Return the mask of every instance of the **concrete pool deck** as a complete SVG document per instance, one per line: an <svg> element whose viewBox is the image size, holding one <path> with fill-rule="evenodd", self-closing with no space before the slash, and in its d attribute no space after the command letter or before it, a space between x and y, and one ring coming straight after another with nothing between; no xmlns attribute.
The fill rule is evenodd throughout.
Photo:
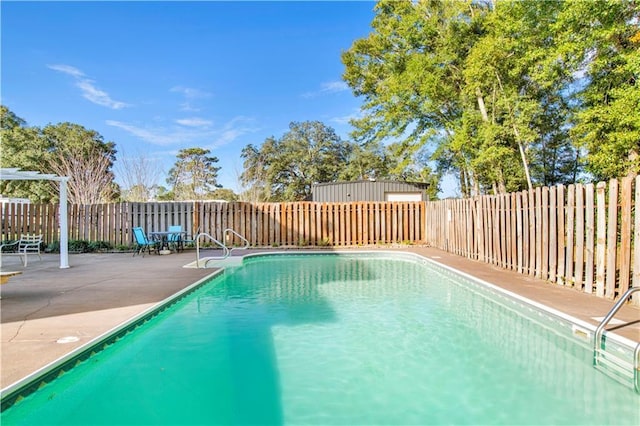
<svg viewBox="0 0 640 426"><path fill-rule="evenodd" d="M193 250L165 256L148 255L132 257L131 253L87 254L70 255L70 269L59 269L59 255L45 254L42 261L32 260L25 269L18 259L3 259L2 272L22 271L0 287L1 347L0 365L1 369L0 388L5 388L128 320L211 273L212 269L182 268L196 259ZM412 246L393 250L417 253L569 315L596 326L599 322L593 318L604 317L614 304L611 300L604 299L454 255L432 248ZM614 317L630 325L616 329L615 333L640 343L640 309L627 305ZM280 250L256 250L236 253L241 254ZM353 251L364 251L372 249L363 247ZM613 329L617 325L611 324L608 329Z"/></svg>

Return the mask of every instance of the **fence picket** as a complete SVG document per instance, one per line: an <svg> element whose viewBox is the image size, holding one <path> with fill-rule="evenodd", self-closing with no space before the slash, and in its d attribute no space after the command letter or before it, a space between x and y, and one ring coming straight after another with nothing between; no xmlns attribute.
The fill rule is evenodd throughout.
<svg viewBox="0 0 640 426"><path fill-rule="evenodd" d="M595 229L594 206L594 184L587 184L585 187L585 268L584 291L586 293L594 293L593 282L594 284L594 241Z"/></svg>
<svg viewBox="0 0 640 426"><path fill-rule="evenodd" d="M536 263L537 241L539 237L537 234L536 229L537 226L536 217L535 190L528 191L529 203L529 242L530 246L529 257L529 276L534 276L536 273L537 264Z"/></svg>
<svg viewBox="0 0 640 426"><path fill-rule="evenodd" d="M629 287L630 281L631 240L632 234L631 224L632 190L633 178L627 177L622 180L620 199L620 233L619 256L619 269L617 294L621 295L627 291Z"/></svg>
<svg viewBox="0 0 640 426"><path fill-rule="evenodd" d="M565 189L563 185L557 185L557 222L558 226L557 239L557 251L558 255L556 281L559 285L565 285L566 280L565 273L565 260L566 256L565 249L565 245L566 241L565 236Z"/></svg>
<svg viewBox="0 0 640 426"><path fill-rule="evenodd" d="M613 299L615 294L616 276L617 246L618 216L618 192L619 186L617 180L613 179L609 183L609 197L607 209L608 214L607 221L607 254L606 267L605 290L605 297Z"/></svg>
<svg viewBox="0 0 640 426"><path fill-rule="evenodd" d="M575 261L574 284L575 288L582 291L584 268L584 225L585 227L584 218L585 214L584 205L584 188L582 184L577 184L576 187L575 232Z"/></svg>
<svg viewBox="0 0 640 426"><path fill-rule="evenodd" d="M565 270L565 285L574 286L574 253L575 231L575 185L569 185L567 189L566 218L566 223L565 227L566 231L566 244L565 248L566 252L565 259L566 263Z"/></svg>
<svg viewBox="0 0 640 426"><path fill-rule="evenodd" d="M549 252L548 275L548 280L552 282L556 282L557 260L557 240L558 236L557 225L557 188L552 186L549 190L549 231L548 248Z"/></svg>
<svg viewBox="0 0 640 426"><path fill-rule="evenodd" d="M599 297L604 297L605 293L606 252L606 193L605 195L606 185L604 182L598 183L596 188L597 210L597 224L596 233L597 237L596 258L596 295Z"/></svg>

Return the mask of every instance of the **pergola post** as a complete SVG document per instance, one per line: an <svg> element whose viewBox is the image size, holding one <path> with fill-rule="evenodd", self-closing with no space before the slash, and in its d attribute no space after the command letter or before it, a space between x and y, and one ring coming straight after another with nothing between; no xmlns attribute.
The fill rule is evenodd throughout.
<svg viewBox="0 0 640 426"><path fill-rule="evenodd" d="M68 178L65 177L60 179L60 199L59 203L60 225L60 268L62 269L69 268L68 255L68 225L67 202L67 184Z"/></svg>

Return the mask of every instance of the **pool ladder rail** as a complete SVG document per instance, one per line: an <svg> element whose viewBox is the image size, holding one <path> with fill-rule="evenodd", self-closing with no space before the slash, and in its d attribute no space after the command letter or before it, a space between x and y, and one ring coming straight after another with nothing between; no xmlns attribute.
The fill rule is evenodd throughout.
<svg viewBox="0 0 640 426"><path fill-rule="evenodd" d="M248 248L250 244L249 241L237 232L230 228L226 228L223 232L224 240L230 234L239 238L244 244L242 247L234 247L230 248L225 244L207 233L201 232L196 237L196 267L205 269L210 261L223 261L228 258L233 250L244 250ZM200 256L200 237L206 237L216 245L223 250L222 255L220 256L213 256L202 258Z"/></svg>
<svg viewBox="0 0 640 426"><path fill-rule="evenodd" d="M606 369L610 376L627 385L632 380L635 392L640 394L640 341L636 345L633 354L632 364L621 358L606 351L604 329L626 302L633 293L640 291L640 287L630 287L623 295L603 319L595 331L594 335L593 350L594 348L593 359L594 368L601 367L601 370Z"/></svg>

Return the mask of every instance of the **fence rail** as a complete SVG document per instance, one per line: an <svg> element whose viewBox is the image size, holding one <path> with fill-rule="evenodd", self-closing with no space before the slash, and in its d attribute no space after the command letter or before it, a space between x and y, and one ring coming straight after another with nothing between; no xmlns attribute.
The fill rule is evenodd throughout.
<svg viewBox="0 0 640 426"><path fill-rule="evenodd" d="M640 213L636 207L640 204L640 176L595 184L560 185L501 195L427 202L271 203L166 202L71 205L68 210L69 240L106 241L116 246L132 244L132 227L141 226L148 232L166 230L169 225L181 225L188 233L205 232L220 240L224 238L222 231L229 227L245 236L252 246L351 246L407 242L430 245L469 258L607 298L616 299L632 285L640 286ZM2 204L1 240L16 240L21 233L43 233L46 244L59 240L59 210L57 205L19 204ZM633 304L640 305L640 297L634 297ZM227 244L241 244L231 239Z"/></svg>

